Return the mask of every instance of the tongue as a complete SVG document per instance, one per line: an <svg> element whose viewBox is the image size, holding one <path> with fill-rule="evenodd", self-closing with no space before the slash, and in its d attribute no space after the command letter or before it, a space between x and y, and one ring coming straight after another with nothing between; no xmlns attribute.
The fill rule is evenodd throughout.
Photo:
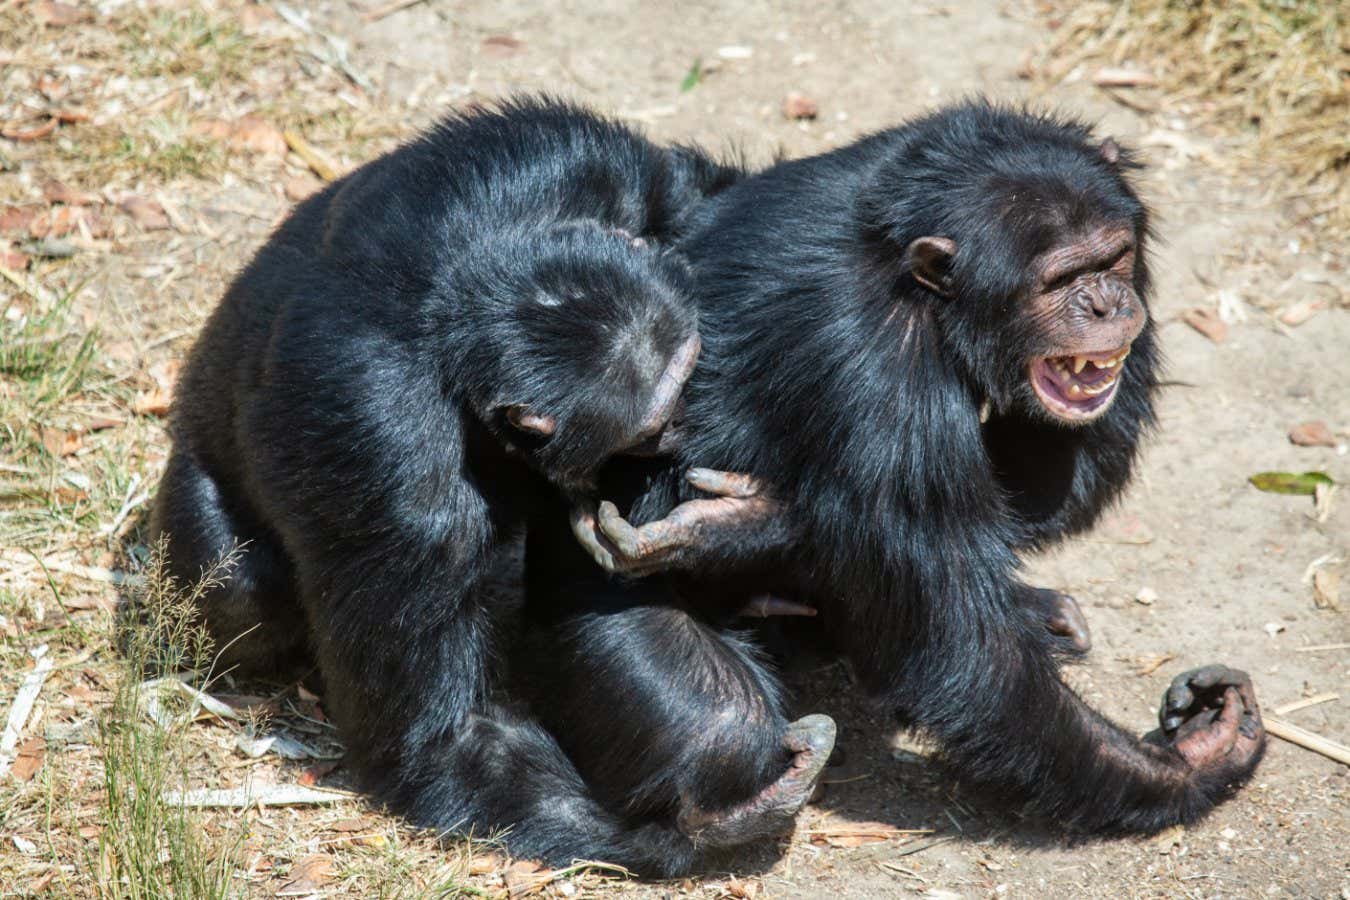
<svg viewBox="0 0 1350 900"><path fill-rule="evenodd" d="M1109 377L1109 370L1102 368L1098 368L1094 363L1089 362L1080 373L1071 377L1081 384L1088 385L1093 385Z"/></svg>

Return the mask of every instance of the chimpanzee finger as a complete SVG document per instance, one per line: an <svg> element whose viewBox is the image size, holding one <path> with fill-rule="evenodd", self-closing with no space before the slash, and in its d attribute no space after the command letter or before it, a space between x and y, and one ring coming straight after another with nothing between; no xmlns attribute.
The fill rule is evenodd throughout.
<svg viewBox="0 0 1350 900"><path fill-rule="evenodd" d="M619 512L616 506L608 501L603 501L599 506L597 520L601 533L615 544L621 554L631 559L640 559L650 552L639 529L631 525Z"/></svg>
<svg viewBox="0 0 1350 900"><path fill-rule="evenodd" d="M761 490L761 486L756 478L746 473L730 472L700 468L691 468L686 474L687 481L699 490L725 497L746 498L757 496Z"/></svg>
<svg viewBox="0 0 1350 900"><path fill-rule="evenodd" d="M584 500L570 510L570 524L573 535L596 564L608 573L615 574L617 567L615 554L597 530L596 511L594 501Z"/></svg>

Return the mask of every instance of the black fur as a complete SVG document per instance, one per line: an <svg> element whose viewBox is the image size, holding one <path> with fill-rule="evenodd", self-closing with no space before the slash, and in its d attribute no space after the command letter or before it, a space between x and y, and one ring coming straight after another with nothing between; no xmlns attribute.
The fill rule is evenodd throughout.
<svg viewBox="0 0 1350 900"><path fill-rule="evenodd" d="M630 445L668 358L695 330L684 265L659 245L683 237L693 206L738 176L691 149L660 149L618 124L560 104L530 101L447 121L425 136L353 173L300 206L237 279L204 329L184 372L173 419L174 446L156 504L153 530L167 536L172 572L189 581L237 543L246 549L232 581L204 597L202 613L229 665L264 672L312 653L327 688L326 707L350 748L348 759L364 786L418 823L482 835L509 827L512 852L562 865L576 858L604 858L655 874L687 869L696 851L688 837L663 825L632 827L597 803L551 735L498 702L493 638L503 613L483 584L497 548L521 528L528 510L542 499L586 487L603 460ZM518 403L556 418L557 432L548 438L513 428L505 412Z"/></svg>
<svg viewBox="0 0 1350 900"><path fill-rule="evenodd" d="M780 164L731 188L703 209L697 231L681 245L695 269L704 352L687 388L682 450L675 465L655 473L619 465L605 489L630 501L634 521L655 520L692 494L681 475L690 466L755 473L784 506L779 522L734 536L675 585L684 597L711 609L735 607L718 595L774 585L818 606L822 624L867 690L894 710L901 721L933 735L958 773L997 796L1026 804L1067 827L1102 832L1152 829L1196 819L1249 775L1260 756L1193 769L1166 741L1143 743L1092 711L1059 679L1056 650L1031 589L1018 580L1018 549L1044 545L1089 527L1128 482L1141 435L1151 426L1158 357L1151 323L1137 337L1112 409L1093 423L1072 428L1049 421L1028 385L1027 364L1052 351L1029 308L1033 258L1095 227L1123 222L1136 237L1133 289L1146 301L1148 217L1123 171L1130 162L1099 151L1085 125L976 102L954 107L824 155ZM922 236L951 237L958 248L948 270L952 297L923 288L907 265L906 247ZM529 560L537 608L565 599L567 571L541 551ZM587 769L582 709L596 702L593 677L582 701L554 717L562 739ZM645 642L634 639L599 659L593 640L585 671L625 671L640 663L625 656ZM687 661L664 679L686 690L701 677ZM641 783L646 761L633 754L617 782ZM767 784L772 772L721 796L728 804ZM767 674L745 661L740 680L762 683ZM747 710L746 728L782 729ZM686 739L698 742L699 729L685 722ZM629 688L618 678L607 688L618 695ZM634 587L633 603L654 587ZM605 591L599 609L617 602Z"/></svg>

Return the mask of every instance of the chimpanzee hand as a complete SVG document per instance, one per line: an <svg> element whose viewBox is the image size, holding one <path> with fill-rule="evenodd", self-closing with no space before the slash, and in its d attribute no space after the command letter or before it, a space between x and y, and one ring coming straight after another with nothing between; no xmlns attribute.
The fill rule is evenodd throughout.
<svg viewBox="0 0 1350 900"><path fill-rule="evenodd" d="M1254 768L1264 750L1265 734L1252 683L1247 673L1220 665L1211 665L1186 672L1175 678L1165 694L1160 712L1161 731L1151 733L1146 739L1175 749L1200 777L1217 782L1240 781Z"/></svg>
<svg viewBox="0 0 1350 900"><path fill-rule="evenodd" d="M597 564L609 573L638 577L661 571L692 568L717 555L718 532L732 533L749 525L764 524L780 511L779 504L765 494L758 480L747 474L694 468L685 475L692 486L716 498L686 501L673 509L665 518L636 527L630 524L611 502L585 501L572 509L572 532Z"/></svg>

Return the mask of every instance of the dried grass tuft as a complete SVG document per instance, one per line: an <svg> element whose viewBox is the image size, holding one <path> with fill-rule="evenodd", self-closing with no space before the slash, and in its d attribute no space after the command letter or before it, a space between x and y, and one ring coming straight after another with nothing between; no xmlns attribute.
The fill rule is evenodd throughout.
<svg viewBox="0 0 1350 900"><path fill-rule="evenodd" d="M1339 239L1350 237L1350 35L1346 6L1333 0L1133 0L1076 4L1053 0L1062 21L1043 57L1043 72L1052 79L1061 78L1088 59L1114 66L1131 65L1150 69L1173 100L1190 104L1203 120L1251 137L1246 161L1277 165L1293 187L1319 195L1315 215L1324 219Z"/></svg>

